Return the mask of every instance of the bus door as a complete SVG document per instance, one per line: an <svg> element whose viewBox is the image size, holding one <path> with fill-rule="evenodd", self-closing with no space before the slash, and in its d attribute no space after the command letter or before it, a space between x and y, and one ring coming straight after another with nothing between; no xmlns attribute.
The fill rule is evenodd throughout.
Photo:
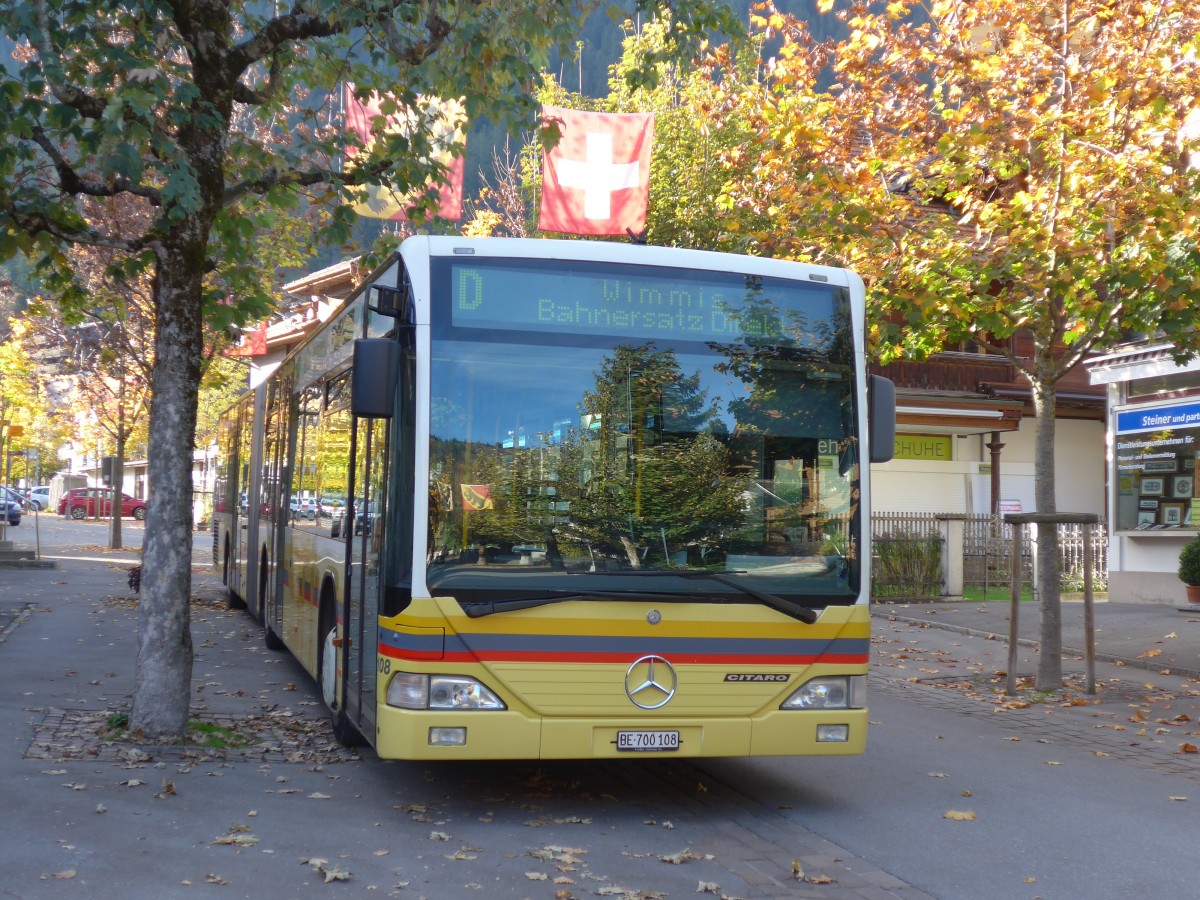
<svg viewBox="0 0 1200 900"><path fill-rule="evenodd" d="M386 518L383 514L387 473L387 421L380 419L358 419L355 438L355 459L353 513L353 532L350 536L348 594L344 618L347 652L345 669L346 712L362 734L374 744L375 724L375 693L377 676L378 620L382 589L381 556Z"/></svg>

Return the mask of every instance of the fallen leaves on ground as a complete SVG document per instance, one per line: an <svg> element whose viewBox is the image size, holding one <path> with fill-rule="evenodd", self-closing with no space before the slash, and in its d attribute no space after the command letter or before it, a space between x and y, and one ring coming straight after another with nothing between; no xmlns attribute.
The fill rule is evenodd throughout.
<svg viewBox="0 0 1200 900"><path fill-rule="evenodd" d="M949 810L943 814L943 818L954 821L974 821L976 818L976 813L972 811Z"/></svg>
<svg viewBox="0 0 1200 900"><path fill-rule="evenodd" d="M335 881L350 881L353 877L351 873L334 864L330 864L328 860L321 858L306 858L299 860L302 864L306 863L315 871L322 875L326 884Z"/></svg>
<svg viewBox="0 0 1200 900"><path fill-rule="evenodd" d="M660 861L675 865L680 865L691 860L696 860L704 858L700 855L692 852L690 848L685 849L673 855L659 856Z"/></svg>
<svg viewBox="0 0 1200 900"><path fill-rule="evenodd" d="M249 827L244 825L236 824L229 827L228 833L213 840L211 843L215 845L252 846L258 844L260 839L250 833Z"/></svg>

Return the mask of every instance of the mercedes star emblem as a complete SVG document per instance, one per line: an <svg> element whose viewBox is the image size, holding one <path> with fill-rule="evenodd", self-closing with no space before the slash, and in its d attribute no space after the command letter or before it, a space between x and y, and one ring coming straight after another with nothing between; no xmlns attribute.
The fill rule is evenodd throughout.
<svg viewBox="0 0 1200 900"><path fill-rule="evenodd" d="M640 658L630 665L625 676L625 689L628 697L638 707L649 710L660 708L672 699L677 690L677 675L671 663L661 656L649 655Z"/></svg>

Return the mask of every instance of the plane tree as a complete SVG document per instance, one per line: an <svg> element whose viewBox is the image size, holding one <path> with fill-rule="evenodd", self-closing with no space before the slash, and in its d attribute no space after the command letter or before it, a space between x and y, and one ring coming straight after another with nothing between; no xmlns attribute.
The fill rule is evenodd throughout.
<svg viewBox="0 0 1200 900"><path fill-rule="evenodd" d="M1166 335L1182 360L1200 349L1195 296L1198 286L1196 157L1200 124L1196 87L1200 73L1200 7L1189 0L1076 0L1050 5L1032 0L892 0L886 4L822 1L844 20L849 36L841 41L814 42L805 24L767 9L755 22L782 45L766 66L761 91L733 95L722 113L749 124L755 135L745 149L758 161L750 174L730 179L723 198L731 242L750 252L852 266L868 283L874 345L881 361L924 357L950 344L972 341L1003 353L1030 384L1036 424L1035 459L1037 512L1056 513L1054 453L1056 386L1087 355L1139 333ZM1056 534L1046 528L1039 543L1037 588L1042 604L1042 646L1061 649ZM1047 651L1038 666L1038 687L1061 684L1061 654ZM1028 353L1018 353L1015 335L1027 338Z"/></svg>
<svg viewBox="0 0 1200 900"><path fill-rule="evenodd" d="M219 0L202 3L158 3L136 0L115 6L75 0L0 0L0 27L17 45L16 60L0 73L0 259L19 253L36 258L54 296L66 305L87 303L80 284L73 278L67 248L78 243L121 250L113 274L151 277L155 337L148 476L155 492L147 523L131 728L150 737L179 736L186 727L193 655L188 608L192 545L191 466L206 321L218 327L262 318L271 305L255 272L251 235L291 216L304 203L329 203L328 239L347 239L354 217L339 190L364 197L363 184L385 182L402 194L443 173L435 159L431 122L380 138L368 150L357 137L343 137L334 100L348 83L364 98L373 87L390 92L398 108L419 109L421 97L463 97L468 114L508 122L533 113L528 89L553 48L568 48L593 3L471 2L464 0L316 0L287 7ZM147 209L144 229L116 232L85 213L82 198L130 197ZM721 19L699 1L672 5L677 38L707 31ZM353 168L342 167L345 141L362 150Z"/></svg>

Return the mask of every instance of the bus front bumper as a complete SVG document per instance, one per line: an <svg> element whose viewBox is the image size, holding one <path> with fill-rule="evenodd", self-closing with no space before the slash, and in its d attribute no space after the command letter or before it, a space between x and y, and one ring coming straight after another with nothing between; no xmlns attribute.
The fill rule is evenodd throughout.
<svg viewBox="0 0 1200 900"><path fill-rule="evenodd" d="M380 707L375 748L380 758L421 760L444 759L572 759L665 756L694 757L793 756L858 755L865 751L868 716L867 709L774 711L752 719L673 720L636 718L617 720L559 718L535 719L514 711L461 713L416 711Z"/></svg>

